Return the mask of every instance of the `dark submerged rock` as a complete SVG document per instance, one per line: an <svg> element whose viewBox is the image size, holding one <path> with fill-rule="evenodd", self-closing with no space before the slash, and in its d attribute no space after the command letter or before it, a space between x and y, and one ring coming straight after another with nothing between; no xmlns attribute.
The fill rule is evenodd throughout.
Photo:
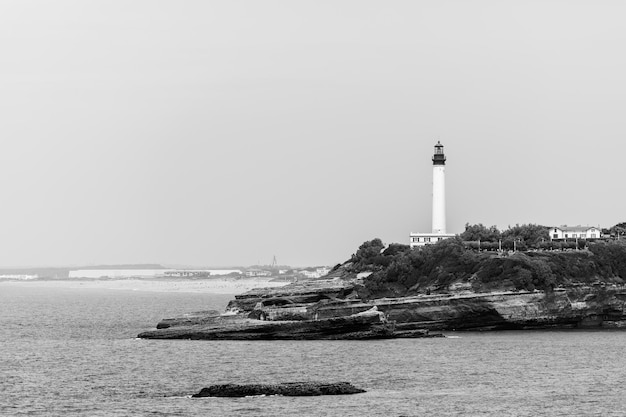
<svg viewBox="0 0 626 417"><path fill-rule="evenodd" d="M230 384L212 385L202 389L199 393L191 395L193 398L206 397L239 397L265 395L304 396L335 395L341 395L362 393L367 391L354 387L350 382L323 383L317 382L290 382L292 383L270 384Z"/></svg>

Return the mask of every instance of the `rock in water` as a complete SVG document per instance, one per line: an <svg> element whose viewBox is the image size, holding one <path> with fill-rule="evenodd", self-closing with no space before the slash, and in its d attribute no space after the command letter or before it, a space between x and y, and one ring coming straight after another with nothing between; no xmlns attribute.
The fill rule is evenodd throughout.
<svg viewBox="0 0 626 417"><path fill-rule="evenodd" d="M366 392L366 391L355 387L349 382L326 383L314 382L290 382L292 383L270 384L228 384L212 385L202 389L199 393L192 395L193 398L204 397L239 397L265 395L304 396L335 395L353 394Z"/></svg>

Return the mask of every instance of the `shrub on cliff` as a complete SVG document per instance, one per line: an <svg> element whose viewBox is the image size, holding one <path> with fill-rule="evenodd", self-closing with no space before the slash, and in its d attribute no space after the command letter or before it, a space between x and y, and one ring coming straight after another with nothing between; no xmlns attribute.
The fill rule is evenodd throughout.
<svg viewBox="0 0 626 417"><path fill-rule="evenodd" d="M595 255L597 267L601 276L618 276L626 280L626 242L622 241L615 241L613 242L599 242L589 245L589 250Z"/></svg>
<svg viewBox="0 0 626 417"><path fill-rule="evenodd" d="M464 241L496 242L501 238L501 233L496 226L486 227L482 223L473 225L466 223L464 232L460 234L460 238Z"/></svg>
<svg viewBox="0 0 626 417"><path fill-rule="evenodd" d="M353 272L372 271L380 270L390 266L394 258L398 257L410 250L410 246L396 243L391 244L386 248L382 241L378 238L364 242L357 251L351 258L352 266L351 268Z"/></svg>
<svg viewBox="0 0 626 417"><path fill-rule="evenodd" d="M615 237L622 236L626 235L626 222L622 222L613 226L609 229L603 229L603 233L608 232L611 236Z"/></svg>
<svg viewBox="0 0 626 417"><path fill-rule="evenodd" d="M538 248L541 243L550 240L548 227L535 224L530 224L516 225L500 232L495 225L488 228L481 224L470 225L469 223L465 225L465 231L459 235L462 240L466 242L480 242L480 249L493 250L498 249L500 240L504 250L511 250L516 246L521 245L522 249L518 250L525 250L528 248ZM469 245L475 249L479 248L475 245Z"/></svg>
<svg viewBox="0 0 626 417"><path fill-rule="evenodd" d="M353 263L353 267L360 271L368 269L368 267L373 268L376 264L376 269L380 269L379 261L383 257L382 252L385 247L380 238L376 238L372 240L364 242L358 249L354 255L352 255L351 262Z"/></svg>
<svg viewBox="0 0 626 417"><path fill-rule="evenodd" d="M535 224L524 224L522 225L517 225L502 232L502 238L520 241L526 244L534 247L541 242L544 241L550 240L549 233L549 227Z"/></svg>
<svg viewBox="0 0 626 417"><path fill-rule="evenodd" d="M475 270L479 255L464 248L463 242L458 238L451 238L433 245L428 245L420 249L399 251L390 259L389 265L385 268L377 271L366 279L365 284L366 288L375 293L385 293L385 295L405 295L398 292L416 292L427 287L434 286L438 288L444 288L456 281L468 279Z"/></svg>
<svg viewBox="0 0 626 417"><path fill-rule="evenodd" d="M479 252L467 248L467 244L459 238L451 238L435 244L411 250L404 244L380 252L384 246L380 240L366 242L353 257L353 263L374 272L363 282L370 297L410 295L432 291L445 291L455 282L469 282L476 291L487 291L503 289L533 290L538 289L549 291L557 286L578 283L589 284L596 281L623 283L626 278L626 244L619 242L600 242L588 244L589 250L522 252L496 254L492 252Z"/></svg>

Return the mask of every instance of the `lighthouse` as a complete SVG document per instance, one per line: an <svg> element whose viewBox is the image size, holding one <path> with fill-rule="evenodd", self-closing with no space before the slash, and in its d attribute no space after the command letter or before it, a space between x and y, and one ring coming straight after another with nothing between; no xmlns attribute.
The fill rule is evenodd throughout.
<svg viewBox="0 0 626 417"><path fill-rule="evenodd" d="M446 234L446 228L445 181L445 163L446 159L442 145L439 140L435 147L434 154L432 159L433 163L433 179L432 202L432 234Z"/></svg>
<svg viewBox="0 0 626 417"><path fill-rule="evenodd" d="M446 159L443 145L438 141L434 148L434 154L432 158L433 166L432 189L432 229L431 233L410 233L410 246L413 247L436 243L441 240L454 236L455 235L446 233L446 211L445 188L445 167Z"/></svg>

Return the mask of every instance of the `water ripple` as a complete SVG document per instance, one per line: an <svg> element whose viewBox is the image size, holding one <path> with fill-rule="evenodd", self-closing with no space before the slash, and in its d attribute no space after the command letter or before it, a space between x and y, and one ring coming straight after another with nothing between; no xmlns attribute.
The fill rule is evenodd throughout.
<svg viewBox="0 0 626 417"><path fill-rule="evenodd" d="M37 289L15 289L5 286L0 294L0 341L0 415L31 416L66 415L113 416L205 415L271 416L418 416L427 415L450 416L559 416L582 415L622 416L626 414L626 396L622 387L626 376L626 332L556 331L482 333L455 333L456 339L413 339L378 341L136 341L135 336L161 319L191 310L222 309L230 297L185 293L144 293L140 291ZM270 383L302 380L349 381L369 392L352 396L219 398L193 399L188 396L208 385L218 383Z"/></svg>

